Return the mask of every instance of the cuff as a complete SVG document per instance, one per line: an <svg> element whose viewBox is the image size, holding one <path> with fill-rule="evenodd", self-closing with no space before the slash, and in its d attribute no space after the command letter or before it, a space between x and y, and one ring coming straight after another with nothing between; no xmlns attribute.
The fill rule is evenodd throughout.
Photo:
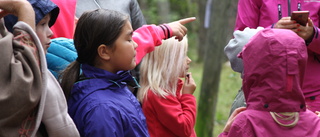
<svg viewBox="0 0 320 137"><path fill-rule="evenodd" d="M173 33L172 30L169 25L165 24L161 24L163 25L159 25L159 26L163 32L163 33L165 37L163 38L167 39L171 37L172 37Z"/></svg>

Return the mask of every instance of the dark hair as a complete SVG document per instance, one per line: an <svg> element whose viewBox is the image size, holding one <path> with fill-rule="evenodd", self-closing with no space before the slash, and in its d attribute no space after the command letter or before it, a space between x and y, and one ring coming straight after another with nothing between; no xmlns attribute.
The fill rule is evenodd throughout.
<svg viewBox="0 0 320 137"><path fill-rule="evenodd" d="M103 44L113 49L113 44L120 35L122 29L129 17L126 15L116 11L104 9L98 9L96 10L83 13L79 19L75 30L74 37L74 44L77 51L78 56L77 60L73 62L65 69L60 78L61 82L61 86L64 92L67 99L68 99L70 93L75 82L78 81L80 73L80 64L88 64L94 66L94 61L97 55L97 48L102 44Z"/></svg>

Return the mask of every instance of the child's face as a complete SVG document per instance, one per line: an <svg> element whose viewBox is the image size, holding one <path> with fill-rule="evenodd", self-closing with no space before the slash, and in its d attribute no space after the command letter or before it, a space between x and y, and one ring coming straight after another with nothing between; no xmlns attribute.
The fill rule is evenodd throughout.
<svg viewBox="0 0 320 137"><path fill-rule="evenodd" d="M36 33L39 38L45 52L46 53L48 48L49 48L51 41L50 37L51 38L53 34L53 33L49 27L50 15L51 14L47 14L43 19L39 21L39 22L36 26Z"/></svg>
<svg viewBox="0 0 320 137"><path fill-rule="evenodd" d="M118 38L114 43L114 50L111 55L110 62L112 66L113 70L111 71L114 73L121 70L129 70L133 69L136 65L136 61L135 59L136 53L136 49L138 45L134 42L132 38L133 30L129 21L127 21L125 25L122 29L120 36Z"/></svg>
<svg viewBox="0 0 320 137"><path fill-rule="evenodd" d="M187 55L186 58L184 65L185 70L182 70L179 76L181 77L185 77L189 69L190 65L190 64L192 61Z"/></svg>

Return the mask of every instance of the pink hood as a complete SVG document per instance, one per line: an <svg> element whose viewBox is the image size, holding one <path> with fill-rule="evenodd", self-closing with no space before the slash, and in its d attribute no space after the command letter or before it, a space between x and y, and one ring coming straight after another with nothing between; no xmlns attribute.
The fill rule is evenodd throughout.
<svg viewBox="0 0 320 137"><path fill-rule="evenodd" d="M303 39L301 38L291 30L279 29L265 29L260 31L254 36L251 39L239 55L243 60L244 65L243 88L247 105L247 110L251 109L264 111L281 112L297 112L306 110L304 96L301 88L302 86L307 59L307 50Z"/></svg>

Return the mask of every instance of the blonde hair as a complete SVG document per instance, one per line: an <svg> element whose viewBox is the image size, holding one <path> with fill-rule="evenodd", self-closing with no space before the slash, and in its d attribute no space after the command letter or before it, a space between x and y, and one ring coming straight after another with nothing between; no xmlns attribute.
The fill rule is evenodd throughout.
<svg viewBox="0 0 320 137"><path fill-rule="evenodd" d="M182 71L186 69L185 66L188 44L186 35L180 42L174 38L167 39L162 41L162 45L156 47L154 51L146 55L143 60L140 67L140 83L141 87L138 92L138 101L142 102L146 99L149 89L155 94L164 98L168 95L176 96L177 85L178 79L182 72Z"/></svg>

